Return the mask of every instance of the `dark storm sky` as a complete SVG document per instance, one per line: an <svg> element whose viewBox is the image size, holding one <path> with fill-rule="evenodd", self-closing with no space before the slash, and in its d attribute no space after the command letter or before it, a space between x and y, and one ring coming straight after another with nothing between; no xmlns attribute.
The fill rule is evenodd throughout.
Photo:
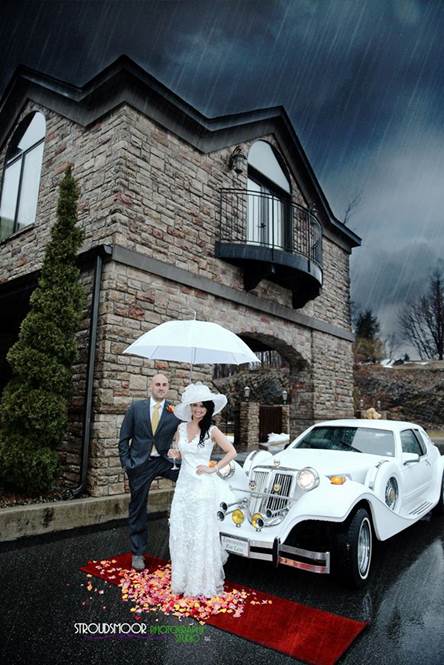
<svg viewBox="0 0 444 665"><path fill-rule="evenodd" d="M363 238L363 245L352 254L352 299L363 307L371 307L382 318L384 334L394 331L397 307L421 290L431 269L444 263L444 158L444 2L440 0L204 0L167 1L79 0L2 0L0 34L2 49L0 88L1 92L19 62L80 86L124 52L203 113L213 116L281 104L285 106L335 214L342 219L348 203L356 197L360 198L348 224Z"/></svg>

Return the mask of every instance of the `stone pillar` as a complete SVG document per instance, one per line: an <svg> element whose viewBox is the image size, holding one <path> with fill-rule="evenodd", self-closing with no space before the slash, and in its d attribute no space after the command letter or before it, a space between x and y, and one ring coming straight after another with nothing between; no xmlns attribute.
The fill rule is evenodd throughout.
<svg viewBox="0 0 444 665"><path fill-rule="evenodd" d="M255 402L244 402L240 402L240 448L244 450L249 450L256 449L259 443L259 403Z"/></svg>
<svg viewBox="0 0 444 665"><path fill-rule="evenodd" d="M282 427L281 432L284 433L290 433L290 408L288 404L283 404L282 407Z"/></svg>

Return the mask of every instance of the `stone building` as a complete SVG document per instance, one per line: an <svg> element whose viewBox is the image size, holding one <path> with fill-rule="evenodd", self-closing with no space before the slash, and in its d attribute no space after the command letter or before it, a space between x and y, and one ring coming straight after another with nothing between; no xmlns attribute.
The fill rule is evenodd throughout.
<svg viewBox="0 0 444 665"><path fill-rule="evenodd" d="M174 400L188 379L188 368L177 363L153 363L121 352L140 335L165 320L191 317L218 322L241 335L255 351L276 350L287 362L290 431L292 436L315 420L352 415L352 339L350 316L349 256L361 240L333 215L283 106L212 118L206 117L126 57L121 57L80 89L23 67L17 70L2 99L0 110L1 227L0 258L0 300L2 308L0 347L1 388L9 378L5 354L17 336L19 325L26 313L56 213L58 185L68 163L80 187L79 222L87 234L79 259L88 302L79 336L81 358L76 370L69 436L60 449L67 483L85 482L92 496L122 493L126 485L117 454L117 434L124 413L131 400L146 397L150 378L157 369L167 369L171 380L171 396ZM200 366L192 378L211 382L213 367Z"/></svg>

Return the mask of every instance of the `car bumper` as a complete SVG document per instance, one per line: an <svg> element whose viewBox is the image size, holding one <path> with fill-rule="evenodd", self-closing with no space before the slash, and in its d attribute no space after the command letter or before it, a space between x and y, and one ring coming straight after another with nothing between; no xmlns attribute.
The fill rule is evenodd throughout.
<svg viewBox="0 0 444 665"><path fill-rule="evenodd" d="M292 546L285 544L281 544L279 538L275 538L272 542L240 538L229 533L220 532L221 542L228 552L251 559L257 559L269 561L276 567L280 565L284 565L320 574L330 574L330 551L319 552Z"/></svg>

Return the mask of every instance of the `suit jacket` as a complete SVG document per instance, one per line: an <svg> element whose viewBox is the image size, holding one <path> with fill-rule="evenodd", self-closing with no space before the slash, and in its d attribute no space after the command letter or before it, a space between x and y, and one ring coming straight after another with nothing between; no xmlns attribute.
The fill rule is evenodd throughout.
<svg viewBox="0 0 444 665"><path fill-rule="evenodd" d="M165 400L164 406L155 434L153 435L150 416L150 399L133 401L128 409L121 426L119 440L119 454L122 467L131 471L140 467L148 462L154 442L160 455L172 464L172 460L167 455L168 450L171 446L173 437L178 426L181 421L172 413L168 411L169 401Z"/></svg>

